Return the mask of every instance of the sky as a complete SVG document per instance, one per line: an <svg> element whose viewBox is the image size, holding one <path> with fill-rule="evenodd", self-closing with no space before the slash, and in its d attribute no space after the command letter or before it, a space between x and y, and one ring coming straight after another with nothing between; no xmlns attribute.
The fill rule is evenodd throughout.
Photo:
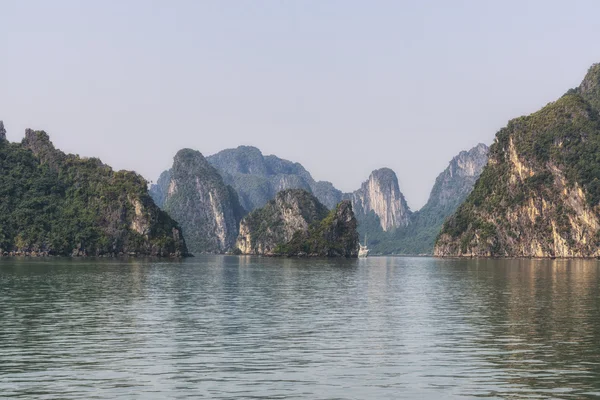
<svg viewBox="0 0 600 400"><path fill-rule="evenodd" d="M54 1L0 0L0 119L5 121L9 141L21 141L26 128L45 130L62 151L100 159L116 169L132 169L155 182L160 172L170 167L174 154L185 146L209 155L238 145L253 145L270 154L301 163L317 180L327 180L343 191L356 191L374 168L389 167L397 173L401 190L414 211L425 203L436 177L455 155L480 143L492 144L495 133L513 118L533 112L579 84L591 64L600 61L600 1L418 1L340 0L252 1L150 0Z"/></svg>

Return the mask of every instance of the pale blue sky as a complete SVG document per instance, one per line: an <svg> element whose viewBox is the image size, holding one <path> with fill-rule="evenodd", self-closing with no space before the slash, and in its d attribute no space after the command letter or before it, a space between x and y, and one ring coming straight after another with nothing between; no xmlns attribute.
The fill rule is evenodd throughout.
<svg viewBox="0 0 600 400"><path fill-rule="evenodd" d="M563 94L567 89L578 85L591 63L600 62L600 2L594 1L253 1L57 1L0 0L0 113L11 141L21 140L25 127L47 130L56 145L66 151L100 158L117 169L133 169L152 181L171 164L174 153L183 146L197 149L206 155L241 144L258 146L264 152L302 163L318 179L331 181L343 191L356 190L374 168L386 166L395 170L411 208L418 209L426 200L435 178L454 155L481 142L490 144L497 130L511 118L532 112Z"/></svg>

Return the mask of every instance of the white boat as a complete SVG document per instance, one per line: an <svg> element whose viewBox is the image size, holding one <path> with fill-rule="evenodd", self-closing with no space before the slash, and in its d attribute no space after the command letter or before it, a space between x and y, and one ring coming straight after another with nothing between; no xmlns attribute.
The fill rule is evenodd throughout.
<svg viewBox="0 0 600 400"><path fill-rule="evenodd" d="M365 234L365 244L363 245L362 246L359 242L359 248L358 257L361 258L365 258L368 256L369 250L367 246L367 237Z"/></svg>

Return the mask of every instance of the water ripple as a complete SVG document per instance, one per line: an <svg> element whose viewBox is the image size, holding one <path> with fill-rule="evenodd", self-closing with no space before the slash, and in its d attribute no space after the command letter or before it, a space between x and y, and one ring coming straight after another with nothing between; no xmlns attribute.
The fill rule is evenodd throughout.
<svg viewBox="0 0 600 400"><path fill-rule="evenodd" d="M0 260L0 397L33 399L192 398L318 399L473 398L588 398L600 396L600 275L597 261L475 260L442 260L423 258L371 258L364 260L302 260L215 256L205 256L181 262L62 260Z"/></svg>

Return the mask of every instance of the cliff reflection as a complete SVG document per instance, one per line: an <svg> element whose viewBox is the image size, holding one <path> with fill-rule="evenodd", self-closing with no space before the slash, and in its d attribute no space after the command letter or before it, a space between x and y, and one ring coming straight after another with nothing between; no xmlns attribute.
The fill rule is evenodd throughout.
<svg viewBox="0 0 600 400"><path fill-rule="evenodd" d="M600 299L598 262L590 260L481 260L467 264L468 276L475 281L470 281L469 290L475 295L469 301L481 305L471 310L475 318L470 320L476 330L471 347L485 350L474 353L485 361L490 368L502 370L505 383L510 386L526 386L535 391L542 391L544 397L560 393L564 396L577 389L597 385L600 378L600 354L597 350L597 345L600 341Z"/></svg>

